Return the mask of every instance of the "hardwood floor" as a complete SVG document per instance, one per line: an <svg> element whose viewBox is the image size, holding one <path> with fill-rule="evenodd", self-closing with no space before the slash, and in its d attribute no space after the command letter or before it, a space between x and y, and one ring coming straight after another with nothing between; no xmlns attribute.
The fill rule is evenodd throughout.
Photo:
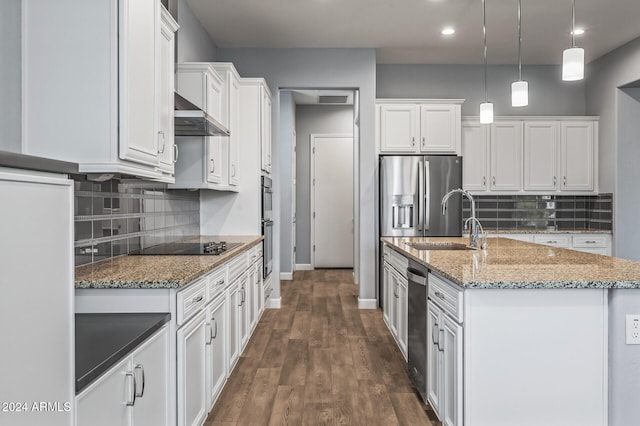
<svg viewBox="0 0 640 426"><path fill-rule="evenodd" d="M428 425L440 425L432 411L428 410L412 387L405 369L405 362L383 320L382 310L358 310L357 305L358 287L353 285L352 270L318 270L295 272L293 281L281 281L282 306L280 310L266 310L239 361L205 423L206 426L221 425Z"/></svg>

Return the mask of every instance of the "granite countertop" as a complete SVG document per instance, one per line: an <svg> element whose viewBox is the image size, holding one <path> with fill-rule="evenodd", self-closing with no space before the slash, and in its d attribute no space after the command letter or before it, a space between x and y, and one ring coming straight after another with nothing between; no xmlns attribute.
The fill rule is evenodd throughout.
<svg viewBox="0 0 640 426"><path fill-rule="evenodd" d="M105 313L101 314L75 314L75 361L76 395L85 388L153 334L170 320L171 315L167 313Z"/></svg>
<svg viewBox="0 0 640 426"><path fill-rule="evenodd" d="M147 256L143 255L123 256L99 262L94 264L77 267L75 271L75 288L79 289L94 288L106 289L111 288L157 288L174 289L181 288L242 252L258 244L263 240L263 236L202 236L185 240L189 242L220 240L243 243L242 245L227 251L220 255L161 255Z"/></svg>
<svg viewBox="0 0 640 426"><path fill-rule="evenodd" d="M489 234L612 234L612 230L586 229L562 230L533 229L484 229Z"/></svg>
<svg viewBox="0 0 640 426"><path fill-rule="evenodd" d="M444 277L465 288L478 289L553 288L640 288L640 262L519 241L506 238L487 238L487 250L442 250L420 251L407 246L406 242L452 242L468 244L468 238L453 238L385 237L380 239L400 253L425 265Z"/></svg>

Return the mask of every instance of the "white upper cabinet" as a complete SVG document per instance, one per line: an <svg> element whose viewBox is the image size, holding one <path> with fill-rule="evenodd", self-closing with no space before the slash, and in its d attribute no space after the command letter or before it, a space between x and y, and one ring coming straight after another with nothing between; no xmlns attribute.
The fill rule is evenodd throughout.
<svg viewBox="0 0 640 426"><path fill-rule="evenodd" d="M418 119L419 109L414 105L380 105L379 116L380 148L380 152L415 152L417 140L419 137L419 124Z"/></svg>
<svg viewBox="0 0 640 426"><path fill-rule="evenodd" d="M420 148L423 153L451 153L455 154L460 152L461 129L460 105L442 104L437 104L433 105L420 105Z"/></svg>
<svg viewBox="0 0 640 426"><path fill-rule="evenodd" d="M491 126L491 177L490 188L494 191L517 191L521 189L522 160L522 123L518 121L495 121Z"/></svg>
<svg viewBox="0 0 640 426"><path fill-rule="evenodd" d="M159 0L116 0L96 2L49 2L41 0L24 0L22 4L23 34L23 129L23 153L79 163L80 171L86 173L131 175L168 182L172 181L170 166L172 160L162 154L172 150L172 134L166 121L168 110L173 108L166 93L169 89L168 76L173 76L173 33L179 27L167 12L161 16L162 6Z"/></svg>
<svg viewBox="0 0 640 426"><path fill-rule="evenodd" d="M524 190L539 191L554 191L558 188L557 184L558 150L558 123L550 121L524 121Z"/></svg>
<svg viewBox="0 0 640 426"><path fill-rule="evenodd" d="M476 122L465 121L462 124L462 142L463 164L463 186L466 190L473 191L486 191L488 187L489 153L489 127Z"/></svg>
<svg viewBox="0 0 640 426"><path fill-rule="evenodd" d="M271 94L265 82L260 88L261 94L261 144L262 170L268 173L271 173L272 163L271 125L271 111L272 105Z"/></svg>
<svg viewBox="0 0 640 426"><path fill-rule="evenodd" d="M377 106L377 136L380 153L455 154L460 153L461 129L461 106L462 100L402 100L380 99Z"/></svg>
<svg viewBox="0 0 640 426"><path fill-rule="evenodd" d="M594 172L595 166L594 160L595 144L594 137L597 133L597 124L593 122L574 122L566 121L561 124L561 167L562 181L561 188L565 191L594 191L595 174Z"/></svg>
<svg viewBox="0 0 640 426"><path fill-rule="evenodd" d="M228 139L226 156L227 154L226 181L233 186L238 186L240 183L239 150L238 126L239 120L239 103L240 77L232 63L212 63L213 67L221 77L223 81L221 122L229 129L230 133Z"/></svg>
<svg viewBox="0 0 640 426"><path fill-rule="evenodd" d="M597 153L598 117L499 117L490 125L480 125L476 118L463 119L462 140L463 170L463 184L464 188L475 193L482 192L534 193L545 194L558 192L573 193L592 193L597 191Z"/></svg>

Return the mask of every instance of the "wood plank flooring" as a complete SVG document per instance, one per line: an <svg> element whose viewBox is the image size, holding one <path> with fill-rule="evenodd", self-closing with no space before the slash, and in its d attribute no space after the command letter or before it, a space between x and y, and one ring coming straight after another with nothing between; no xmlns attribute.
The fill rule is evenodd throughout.
<svg viewBox="0 0 640 426"><path fill-rule="evenodd" d="M295 272L293 281L281 281L282 308L278 310L266 310L240 359L206 421L205 426L224 425L427 425L440 426L433 412L426 407L412 387L405 369L405 362L383 320L382 310L358 310L357 305L358 287L353 285L352 270L317 270Z"/></svg>

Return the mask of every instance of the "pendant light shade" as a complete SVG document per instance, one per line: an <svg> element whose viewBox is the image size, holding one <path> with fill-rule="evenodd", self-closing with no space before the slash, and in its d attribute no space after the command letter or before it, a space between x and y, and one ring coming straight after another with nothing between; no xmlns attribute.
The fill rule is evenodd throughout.
<svg viewBox="0 0 640 426"><path fill-rule="evenodd" d="M512 95L512 106L517 107L528 106L528 82L524 81L517 81L512 83L511 87Z"/></svg>
<svg viewBox="0 0 640 426"><path fill-rule="evenodd" d="M572 47L563 51L562 79L565 81L573 81L582 80L584 77L584 49L576 47Z"/></svg>
<svg viewBox="0 0 640 426"><path fill-rule="evenodd" d="M565 81L573 81L582 80L584 77L584 49L575 46L575 0L572 0L572 20L571 43L571 47L563 51L562 78Z"/></svg>
<svg viewBox="0 0 640 426"><path fill-rule="evenodd" d="M480 124L488 124L493 123L494 118L493 109L493 103L488 101L487 80L487 53L486 30L486 13L485 0L482 0L483 16L483 32L484 48L483 52L484 58L484 80L485 98L485 102L480 104Z"/></svg>
<svg viewBox="0 0 640 426"><path fill-rule="evenodd" d="M511 89L512 97L512 107L522 107L528 105L528 83L522 79L522 70L521 47L522 40L521 23L521 0L518 0L518 71L519 77L518 81L512 83Z"/></svg>
<svg viewBox="0 0 640 426"><path fill-rule="evenodd" d="M483 124L488 124L493 123L494 119L493 107L493 103L489 102L485 102L480 104L480 123Z"/></svg>

